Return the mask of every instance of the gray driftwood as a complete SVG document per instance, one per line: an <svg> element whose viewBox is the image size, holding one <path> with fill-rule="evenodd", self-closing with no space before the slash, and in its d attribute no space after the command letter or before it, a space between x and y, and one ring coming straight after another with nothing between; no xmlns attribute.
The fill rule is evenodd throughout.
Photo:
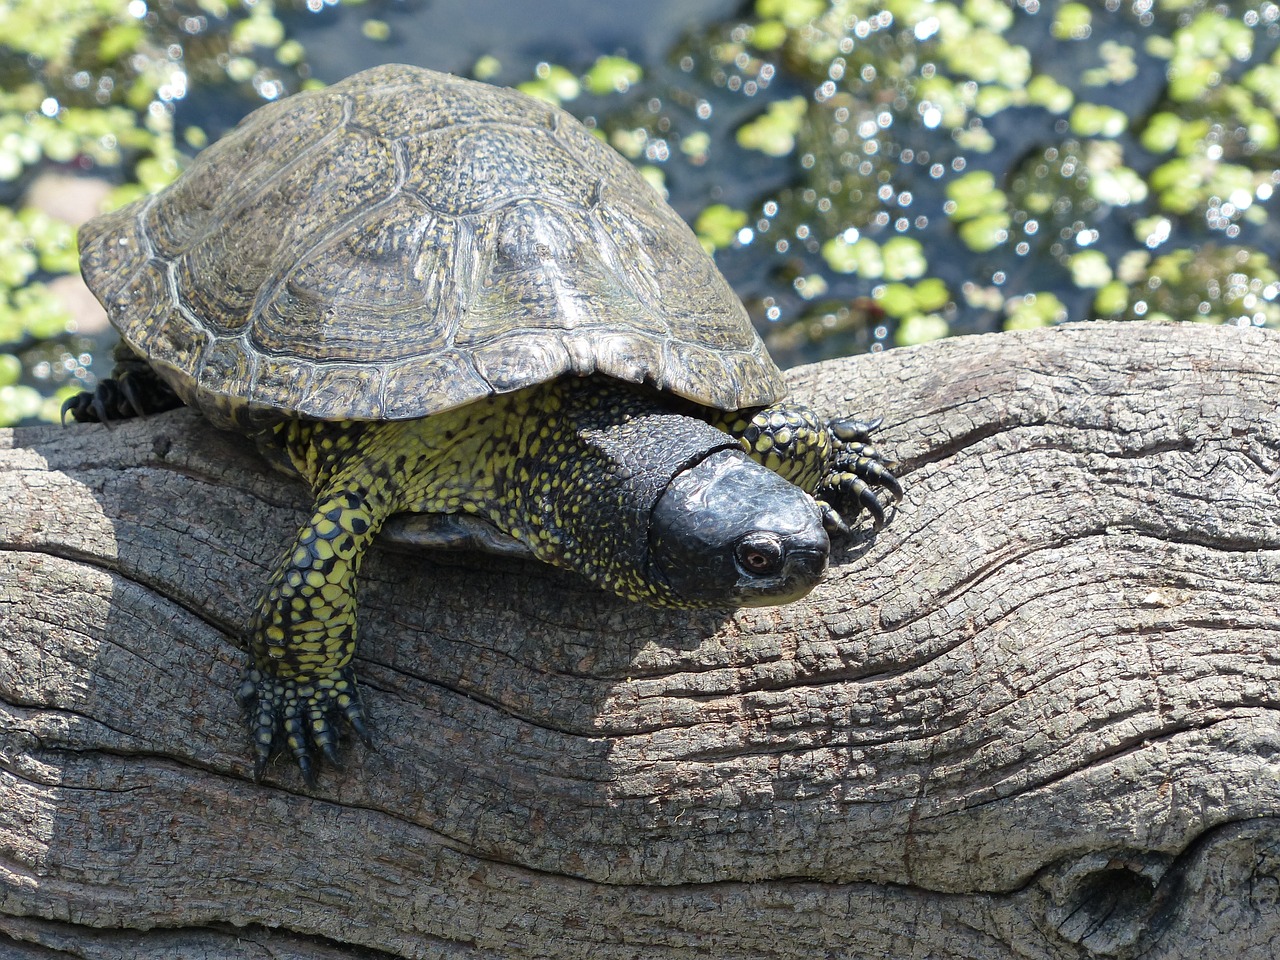
<svg viewBox="0 0 1280 960"><path fill-rule="evenodd" d="M19 958L279 957L618 958L1267 958L1280 952L1280 336L1265 330L1096 324L948 341L797 370L794 389L833 411L885 413L881 444L901 458L907 494L889 527L838 552L828 580L801 604L724 616L640 610L593 591L568 574L514 560L373 553L362 580L362 679L380 750L354 751L312 791L282 762L255 786L233 694L243 663L239 640L255 591L305 512L303 488L269 472L245 445L184 411L116 427L29 428L0 435L0 955Z"/></svg>

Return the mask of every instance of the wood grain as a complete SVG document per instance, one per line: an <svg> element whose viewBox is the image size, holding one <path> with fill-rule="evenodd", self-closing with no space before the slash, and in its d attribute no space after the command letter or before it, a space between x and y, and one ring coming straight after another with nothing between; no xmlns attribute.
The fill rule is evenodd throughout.
<svg viewBox="0 0 1280 960"><path fill-rule="evenodd" d="M306 491L269 471L245 442L183 411L114 427L34 428L0 433L0 953L17 957L513 957L1274 958L1280 943L1280 334L1200 325L1082 324L1026 333L963 338L793 370L794 393L833 412L886 415L878 442L900 459L906 495L886 529L842 546L826 581L801 604L726 614L665 613L626 605L557 570L515 560L375 551L362 575L360 672L379 750L346 749L343 771L326 770L314 791L283 761L256 786L233 692L243 666L240 635L257 589L306 512Z"/></svg>

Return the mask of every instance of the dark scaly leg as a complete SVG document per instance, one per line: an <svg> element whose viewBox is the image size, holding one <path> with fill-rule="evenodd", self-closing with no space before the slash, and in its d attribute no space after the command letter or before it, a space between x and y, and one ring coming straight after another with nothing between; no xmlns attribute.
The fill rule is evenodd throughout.
<svg viewBox="0 0 1280 960"><path fill-rule="evenodd" d="M880 418L870 421L837 418L829 421L827 427L832 439L832 455L815 495L824 508L824 522L830 530L847 534L848 524L864 509L872 516L874 525L878 530L885 522L884 510L875 492L875 487L881 487L889 491L895 501L902 496L902 487L891 471L895 465L887 459L872 445L870 435L882 422Z"/></svg>
<svg viewBox="0 0 1280 960"><path fill-rule="evenodd" d="M337 765L337 719L344 717L367 744L370 739L351 661L356 649L356 577L365 552L385 517L358 483L337 479L319 492L311 519L303 525L260 600L249 638L251 665L238 697L247 711L256 756L254 777L260 777L277 746L285 745L295 757L308 784L315 782L314 747Z"/></svg>
<svg viewBox="0 0 1280 960"><path fill-rule="evenodd" d="M891 472L893 465L870 442L870 433L880 425L880 419L870 422L841 418L825 420L804 403L784 402L756 411L742 411L711 419L716 426L739 438L751 457L814 496L823 512L824 524L831 533L848 534L850 526L865 509L877 529L885 523L885 511L874 489L885 488L896 499L902 495L901 486Z"/></svg>
<svg viewBox="0 0 1280 960"><path fill-rule="evenodd" d="M61 409L63 424L69 413L76 422L100 422L109 428L112 421L158 413L181 406L182 402L164 380L159 377L146 361L121 341L114 350L115 364L112 377L101 381L92 392L84 391L66 400Z"/></svg>

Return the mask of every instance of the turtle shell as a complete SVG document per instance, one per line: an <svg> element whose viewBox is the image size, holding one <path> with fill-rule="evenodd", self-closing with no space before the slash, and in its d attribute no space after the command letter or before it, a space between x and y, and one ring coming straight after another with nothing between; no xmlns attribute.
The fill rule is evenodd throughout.
<svg viewBox="0 0 1280 960"><path fill-rule="evenodd" d="M728 410L771 403L784 395L783 381L740 303L688 227L631 165L562 110L520 93L410 66L384 65L260 108L206 151L167 190L86 223L80 235L82 273L122 336L190 403L224 426L260 425L285 418L356 420L421 418L500 392L522 389L567 374L601 373Z"/></svg>

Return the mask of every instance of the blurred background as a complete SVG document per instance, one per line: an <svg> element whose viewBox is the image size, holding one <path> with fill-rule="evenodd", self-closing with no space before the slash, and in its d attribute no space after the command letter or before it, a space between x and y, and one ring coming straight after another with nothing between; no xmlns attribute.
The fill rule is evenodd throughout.
<svg viewBox="0 0 1280 960"><path fill-rule="evenodd" d="M563 105L631 160L691 224L737 291L782 366L957 335L1092 319L1159 319L1280 327L1276 189L1280 182L1280 7L1273 3L1176 0L951 0L647 0L630 3L596 0L0 0L0 425L56 419L61 399L109 374L114 336L76 273L75 230L84 219L171 182L193 155L260 104L382 62L412 63L522 89Z"/></svg>

